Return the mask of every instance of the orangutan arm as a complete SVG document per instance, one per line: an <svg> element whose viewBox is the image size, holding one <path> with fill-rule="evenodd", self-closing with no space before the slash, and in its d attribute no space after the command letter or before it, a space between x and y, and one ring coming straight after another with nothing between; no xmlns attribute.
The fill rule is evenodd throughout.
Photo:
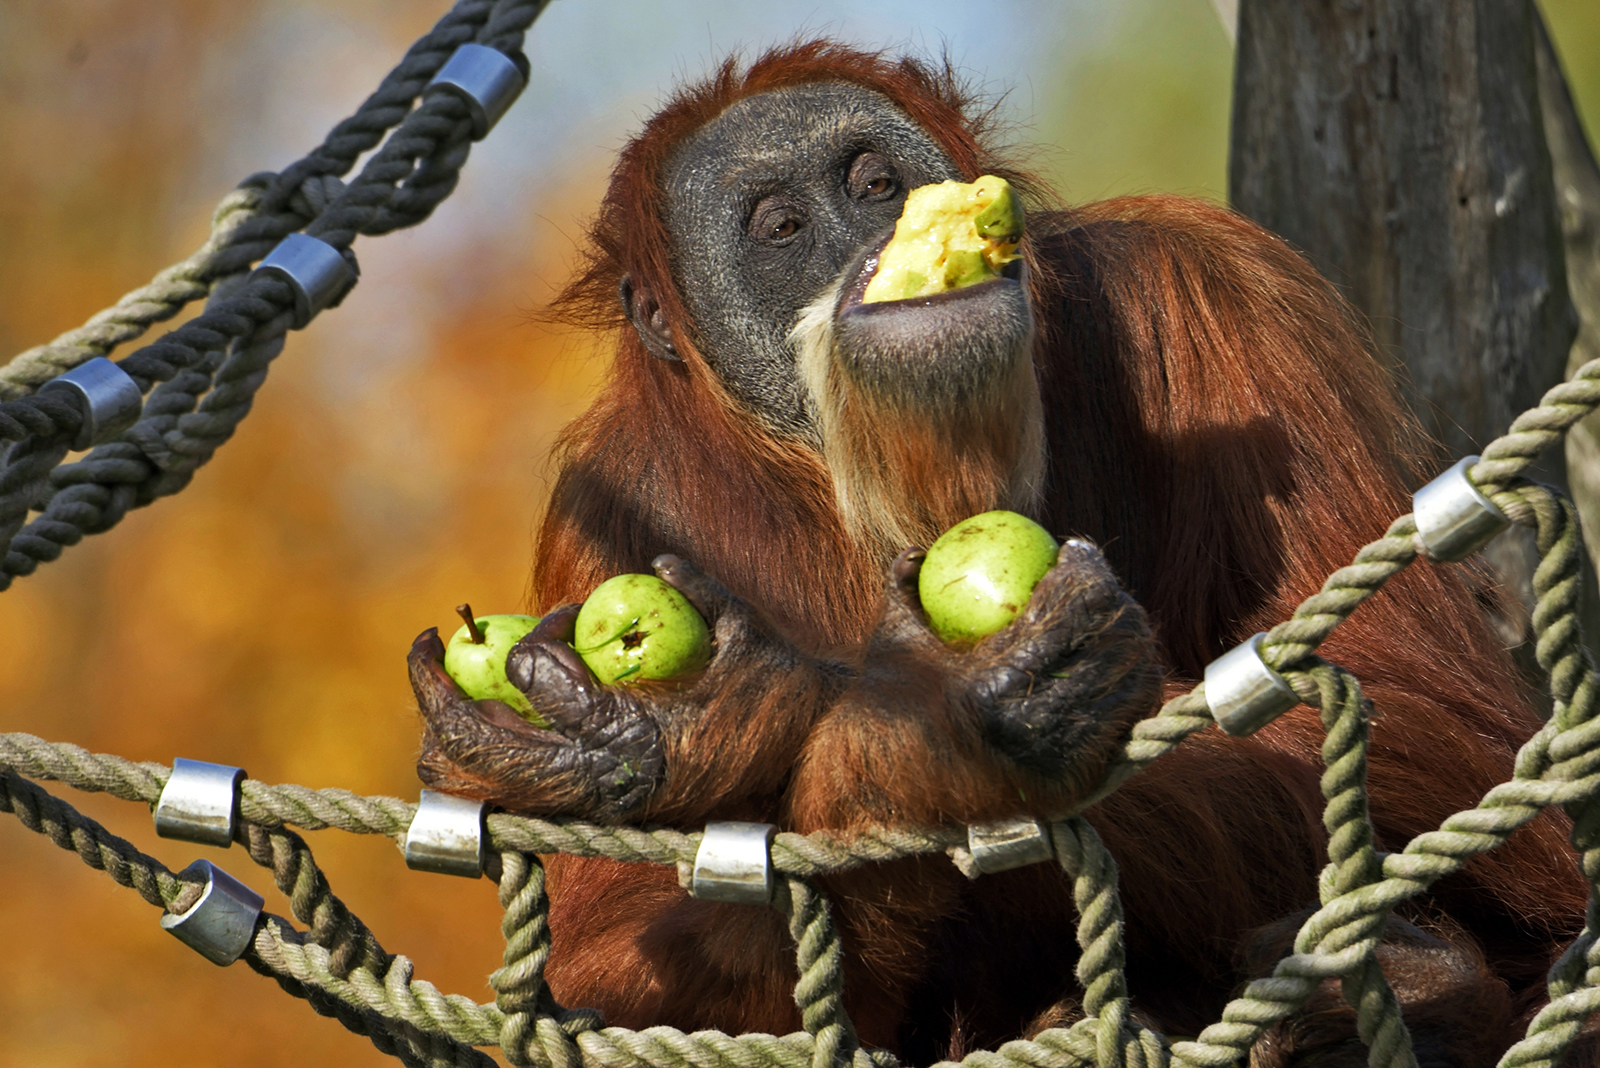
<svg viewBox="0 0 1600 1068"><path fill-rule="evenodd" d="M1155 648L1141 609L1123 592L1101 554L1085 541L1065 543L1055 566L1041 581L1015 622L967 652L949 650L929 630L916 593L922 553L906 552L892 566L883 617L869 644L861 674L822 717L808 739L788 795L789 821L801 830L904 823L932 826L997 818L1025 811L1045 816L1062 812L1093 788L1131 724L1154 709L1160 690Z"/></svg>

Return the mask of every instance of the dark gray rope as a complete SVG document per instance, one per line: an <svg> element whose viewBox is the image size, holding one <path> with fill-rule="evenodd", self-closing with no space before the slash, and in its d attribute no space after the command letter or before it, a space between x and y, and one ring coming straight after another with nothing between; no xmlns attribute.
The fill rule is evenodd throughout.
<svg viewBox="0 0 1600 1068"><path fill-rule="evenodd" d="M0 441L15 440L0 476L0 590L88 535L110 529L130 510L180 491L228 438L248 412L289 327L292 293L277 278L244 279L244 271L289 232L301 227L345 253L357 235L376 236L419 223L453 190L471 147L471 123L464 104L450 93L430 96L414 109L411 103L456 47L470 38L512 52L548 0L462 0L405 58L355 115L341 123L315 152L278 175L258 175L248 181L261 189L259 214L238 225L212 262L217 282L204 314L118 362L144 391L157 384L139 424L117 441L101 446L75 465L58 466L82 418L75 405L57 396L32 396L0 404ZM347 188L335 178L395 125L399 125ZM23 529L29 510L41 513Z"/></svg>

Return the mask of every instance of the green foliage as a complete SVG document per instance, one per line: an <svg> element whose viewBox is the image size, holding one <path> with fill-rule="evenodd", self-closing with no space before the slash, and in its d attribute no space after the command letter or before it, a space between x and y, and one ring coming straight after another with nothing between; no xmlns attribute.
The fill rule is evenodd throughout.
<svg viewBox="0 0 1600 1068"><path fill-rule="evenodd" d="M1127 193L1171 191L1224 199L1233 51L1209 0L1128 0L1099 41L1064 50L1073 56L1050 82L1038 86L1038 124L1030 139L1042 146L1034 167L1072 203ZM1593 0L1539 0L1592 144L1600 139L1600 7Z"/></svg>
<svg viewBox="0 0 1600 1068"><path fill-rule="evenodd" d="M1600 5L1591 0L1540 0L1540 5L1560 58L1581 119L1584 123L1591 145L1595 144L1600 131Z"/></svg>
<svg viewBox="0 0 1600 1068"><path fill-rule="evenodd" d="M1039 123L1033 139L1046 146L1034 165L1068 201L1079 202L1127 193L1171 191L1225 200L1228 121L1232 80L1233 49L1209 0L1130 0L1098 43L1077 51L1052 84L1040 86Z"/></svg>

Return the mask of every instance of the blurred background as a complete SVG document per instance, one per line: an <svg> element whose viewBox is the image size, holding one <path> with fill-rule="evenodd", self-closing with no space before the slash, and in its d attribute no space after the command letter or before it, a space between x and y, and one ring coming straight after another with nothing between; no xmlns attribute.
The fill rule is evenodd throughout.
<svg viewBox="0 0 1600 1068"><path fill-rule="evenodd" d="M184 493L140 512L0 595L0 728L164 763L178 755L244 766L257 779L414 797L417 728L403 663L412 636L430 624L454 628L453 605L468 600L481 612L519 610L526 592L533 534L549 485L548 448L562 425L588 404L606 362L603 343L532 321L565 279L615 152L677 79L699 75L728 53L814 33L929 55L945 51L1002 104L1023 159L1073 201L1135 191L1175 191L1223 199L1232 48L1209 0L730 3L556 0L530 31L530 89L469 162L459 189L421 228L358 244L364 279L344 305L292 339L242 429ZM405 49L449 6L442 0L0 0L0 359L72 327L191 251L205 237L212 205L244 175L290 164L355 107ZM0 820L0 1066L395 1063L242 966L217 969L158 929L156 910L5 816ZM483 1001L502 949L493 884L408 872L388 841L324 832L310 837L334 887L390 948L416 960L418 976ZM1591 0L1542 0L1592 140L1600 113L1600 7ZM59 789L67 799L176 869L205 854L264 891L271 881L241 854L156 840L143 807Z"/></svg>

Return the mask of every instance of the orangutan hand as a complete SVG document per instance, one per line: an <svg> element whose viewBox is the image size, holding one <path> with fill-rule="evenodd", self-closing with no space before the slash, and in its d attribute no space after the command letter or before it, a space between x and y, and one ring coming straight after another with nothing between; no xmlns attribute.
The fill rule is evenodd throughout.
<svg viewBox="0 0 1600 1068"><path fill-rule="evenodd" d="M685 595L706 621L713 638L713 657L703 670L685 677L609 686L600 683L572 646L578 604L554 609L508 653L506 678L525 694L534 712L549 728L534 725L500 700L470 700L443 669L443 647L434 629L417 638L410 656L411 679L426 729L417 773L431 788L487 800L519 813L616 820L647 807L653 817L710 809L731 794L754 790L783 773L764 766L784 755L757 751L762 734L778 734L773 747L794 748L803 734L805 716L825 706L831 671L795 651L760 622L752 607L682 559L667 554L653 562L657 575ZM791 729L755 714L764 706L780 708ZM738 748L712 744L726 735L752 743ZM662 787L669 782L694 796L682 799Z"/></svg>
<svg viewBox="0 0 1600 1068"><path fill-rule="evenodd" d="M939 644L955 697L976 712L987 743L1024 768L1048 779L1097 777L1110 750L1136 721L1152 711L1159 697L1160 674L1156 648L1141 607L1124 592L1101 553L1087 541L1073 539L1062 544L1055 566L1039 581L1025 607L1013 622L967 651L945 650L927 626L917 593L917 580L924 553L910 549L892 565L888 607L877 640L930 648Z"/></svg>

